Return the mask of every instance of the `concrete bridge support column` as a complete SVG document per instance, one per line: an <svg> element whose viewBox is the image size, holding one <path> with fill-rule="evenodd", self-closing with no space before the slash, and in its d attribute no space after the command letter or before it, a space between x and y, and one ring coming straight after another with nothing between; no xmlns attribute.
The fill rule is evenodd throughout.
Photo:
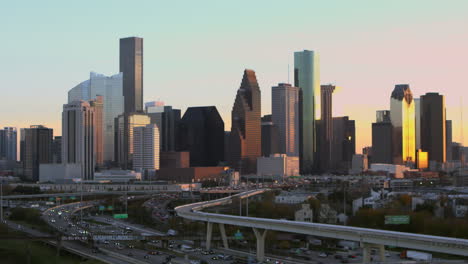
<svg viewBox="0 0 468 264"><path fill-rule="evenodd" d="M257 245L257 261L259 262L263 262L265 257L265 240L267 231L266 229L262 230L256 229L258 228L253 228L254 233L256 237Z"/></svg>
<svg viewBox="0 0 468 264"><path fill-rule="evenodd" d="M206 250L210 250L211 248L212 231L213 227L213 223L209 222L207 222L207 229L206 246Z"/></svg>
<svg viewBox="0 0 468 264"><path fill-rule="evenodd" d="M379 250L379 252L380 262L384 263L386 262L385 251L385 246L383 245L377 245Z"/></svg>
<svg viewBox="0 0 468 264"><path fill-rule="evenodd" d="M223 247L226 249L229 249L229 247L226 233L224 224L220 223L219 226L220 231L223 243Z"/></svg>
<svg viewBox="0 0 468 264"><path fill-rule="evenodd" d="M379 252L379 259L380 263L384 263L386 262L385 255L385 246L383 245L379 245L366 243L362 243L361 246L363 249L363 263L366 264L371 263L371 258L372 260L371 254L372 248L377 248Z"/></svg>
<svg viewBox="0 0 468 264"><path fill-rule="evenodd" d="M363 249L363 264L367 264L371 263L371 245L367 243L362 243L361 246Z"/></svg>

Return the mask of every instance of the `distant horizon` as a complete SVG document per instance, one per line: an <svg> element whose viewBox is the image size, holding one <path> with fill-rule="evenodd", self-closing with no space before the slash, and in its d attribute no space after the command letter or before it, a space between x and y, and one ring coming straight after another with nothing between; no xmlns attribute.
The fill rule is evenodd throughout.
<svg viewBox="0 0 468 264"><path fill-rule="evenodd" d="M409 84L415 98L432 91L446 96L447 118L453 122L453 141L468 146L468 84L466 80L468 73L468 20L463 10L468 10L468 1L453 1L446 3L416 0L377 4L372 1L312 3L304 0L302 6L266 2L268 10L260 3L237 3L220 4L215 2L175 4L146 2L138 7L127 3L116 5L110 10L105 3L37 3L32 0L26 9L23 4L10 2L0 11L0 21L7 26L1 30L5 39L0 45L0 70L4 73L0 111L0 127L16 127L19 133L20 129L39 124L54 129L54 136L61 135L61 113L70 89L89 78L90 71L110 76L118 73L119 39L131 36L143 37L144 43L144 103L159 100L184 112L188 107L205 106L216 106L225 123L225 130L230 131L230 114L244 69L249 68L256 72L262 94L262 115L271 114L271 87L281 83L291 83L293 79L293 51L316 50L320 55L321 84L333 84L341 88L333 93L333 117L346 116L356 121L356 153L361 153L364 146L371 146L371 123L375 121L375 111L389 109L391 92L396 84ZM460 105L463 104L463 143L461 134ZM317 16L310 16L310 10L318 10Z"/></svg>

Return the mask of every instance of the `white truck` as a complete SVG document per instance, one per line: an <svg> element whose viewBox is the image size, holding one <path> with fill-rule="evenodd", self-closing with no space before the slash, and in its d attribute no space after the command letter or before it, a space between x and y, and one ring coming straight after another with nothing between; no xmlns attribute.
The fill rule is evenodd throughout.
<svg viewBox="0 0 468 264"><path fill-rule="evenodd" d="M403 251L401 255L404 258L410 259L418 261L431 261L432 259L432 254L423 252L416 251L410 250L406 250L408 251Z"/></svg>

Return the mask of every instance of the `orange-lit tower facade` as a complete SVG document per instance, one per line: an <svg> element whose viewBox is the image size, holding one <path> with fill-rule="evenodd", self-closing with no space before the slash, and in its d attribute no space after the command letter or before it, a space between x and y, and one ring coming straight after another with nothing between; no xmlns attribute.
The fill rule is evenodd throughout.
<svg viewBox="0 0 468 264"><path fill-rule="evenodd" d="M416 148L415 105L412 93L408 84L397 84L393 90L390 101L390 116L393 129L392 133L393 153L393 164L403 164L414 165L416 161Z"/></svg>
<svg viewBox="0 0 468 264"><path fill-rule="evenodd" d="M246 69L239 89L238 89L232 112L232 121L231 132L229 138L229 165L237 170L242 174L256 174L256 159L261 156L261 93L254 70Z"/></svg>

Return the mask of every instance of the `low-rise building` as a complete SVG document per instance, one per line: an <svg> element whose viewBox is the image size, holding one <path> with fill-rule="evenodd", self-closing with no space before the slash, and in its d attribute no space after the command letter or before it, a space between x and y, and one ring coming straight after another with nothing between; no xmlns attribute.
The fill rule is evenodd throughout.
<svg viewBox="0 0 468 264"><path fill-rule="evenodd" d="M371 166L370 171L379 172L386 172L388 177L399 178L404 178L404 177L403 173L411 168L401 165L389 164L385 164L375 163L376 164L371 164Z"/></svg>
<svg viewBox="0 0 468 264"><path fill-rule="evenodd" d="M313 197L311 194L300 193L290 192L281 192L280 195L276 196L275 199L275 203L284 204L297 204L302 203Z"/></svg>
<svg viewBox="0 0 468 264"><path fill-rule="evenodd" d="M103 181L106 182L121 183L133 181L138 181L142 180L142 174L139 172L132 171L126 170L104 170L106 171L96 172L95 174L94 181L99 181L99 182Z"/></svg>
<svg viewBox="0 0 468 264"><path fill-rule="evenodd" d="M294 176L299 176L299 157L292 156L288 156L285 154L273 154L268 157L261 157L257 158L257 177L266 177L277 178L281 179L285 177Z"/></svg>
<svg viewBox="0 0 468 264"><path fill-rule="evenodd" d="M348 172L351 174L359 174L368 170L368 156L364 154L354 154L352 160L352 167L350 171Z"/></svg>
<svg viewBox="0 0 468 264"><path fill-rule="evenodd" d="M313 210L311 209L309 204L302 204L302 208L296 211L295 214L295 221L308 222L313 222Z"/></svg>
<svg viewBox="0 0 468 264"><path fill-rule="evenodd" d="M77 163L64 163L58 164L49 163L45 164L39 164L39 182L43 182L60 183L72 182L75 180L81 179L82 175L82 166Z"/></svg>
<svg viewBox="0 0 468 264"><path fill-rule="evenodd" d="M170 182L183 183L187 183L209 181L215 181L220 183L224 183L231 180L227 175L228 167L219 166L217 167L201 167L179 168L161 168L157 173L157 180L165 180Z"/></svg>

